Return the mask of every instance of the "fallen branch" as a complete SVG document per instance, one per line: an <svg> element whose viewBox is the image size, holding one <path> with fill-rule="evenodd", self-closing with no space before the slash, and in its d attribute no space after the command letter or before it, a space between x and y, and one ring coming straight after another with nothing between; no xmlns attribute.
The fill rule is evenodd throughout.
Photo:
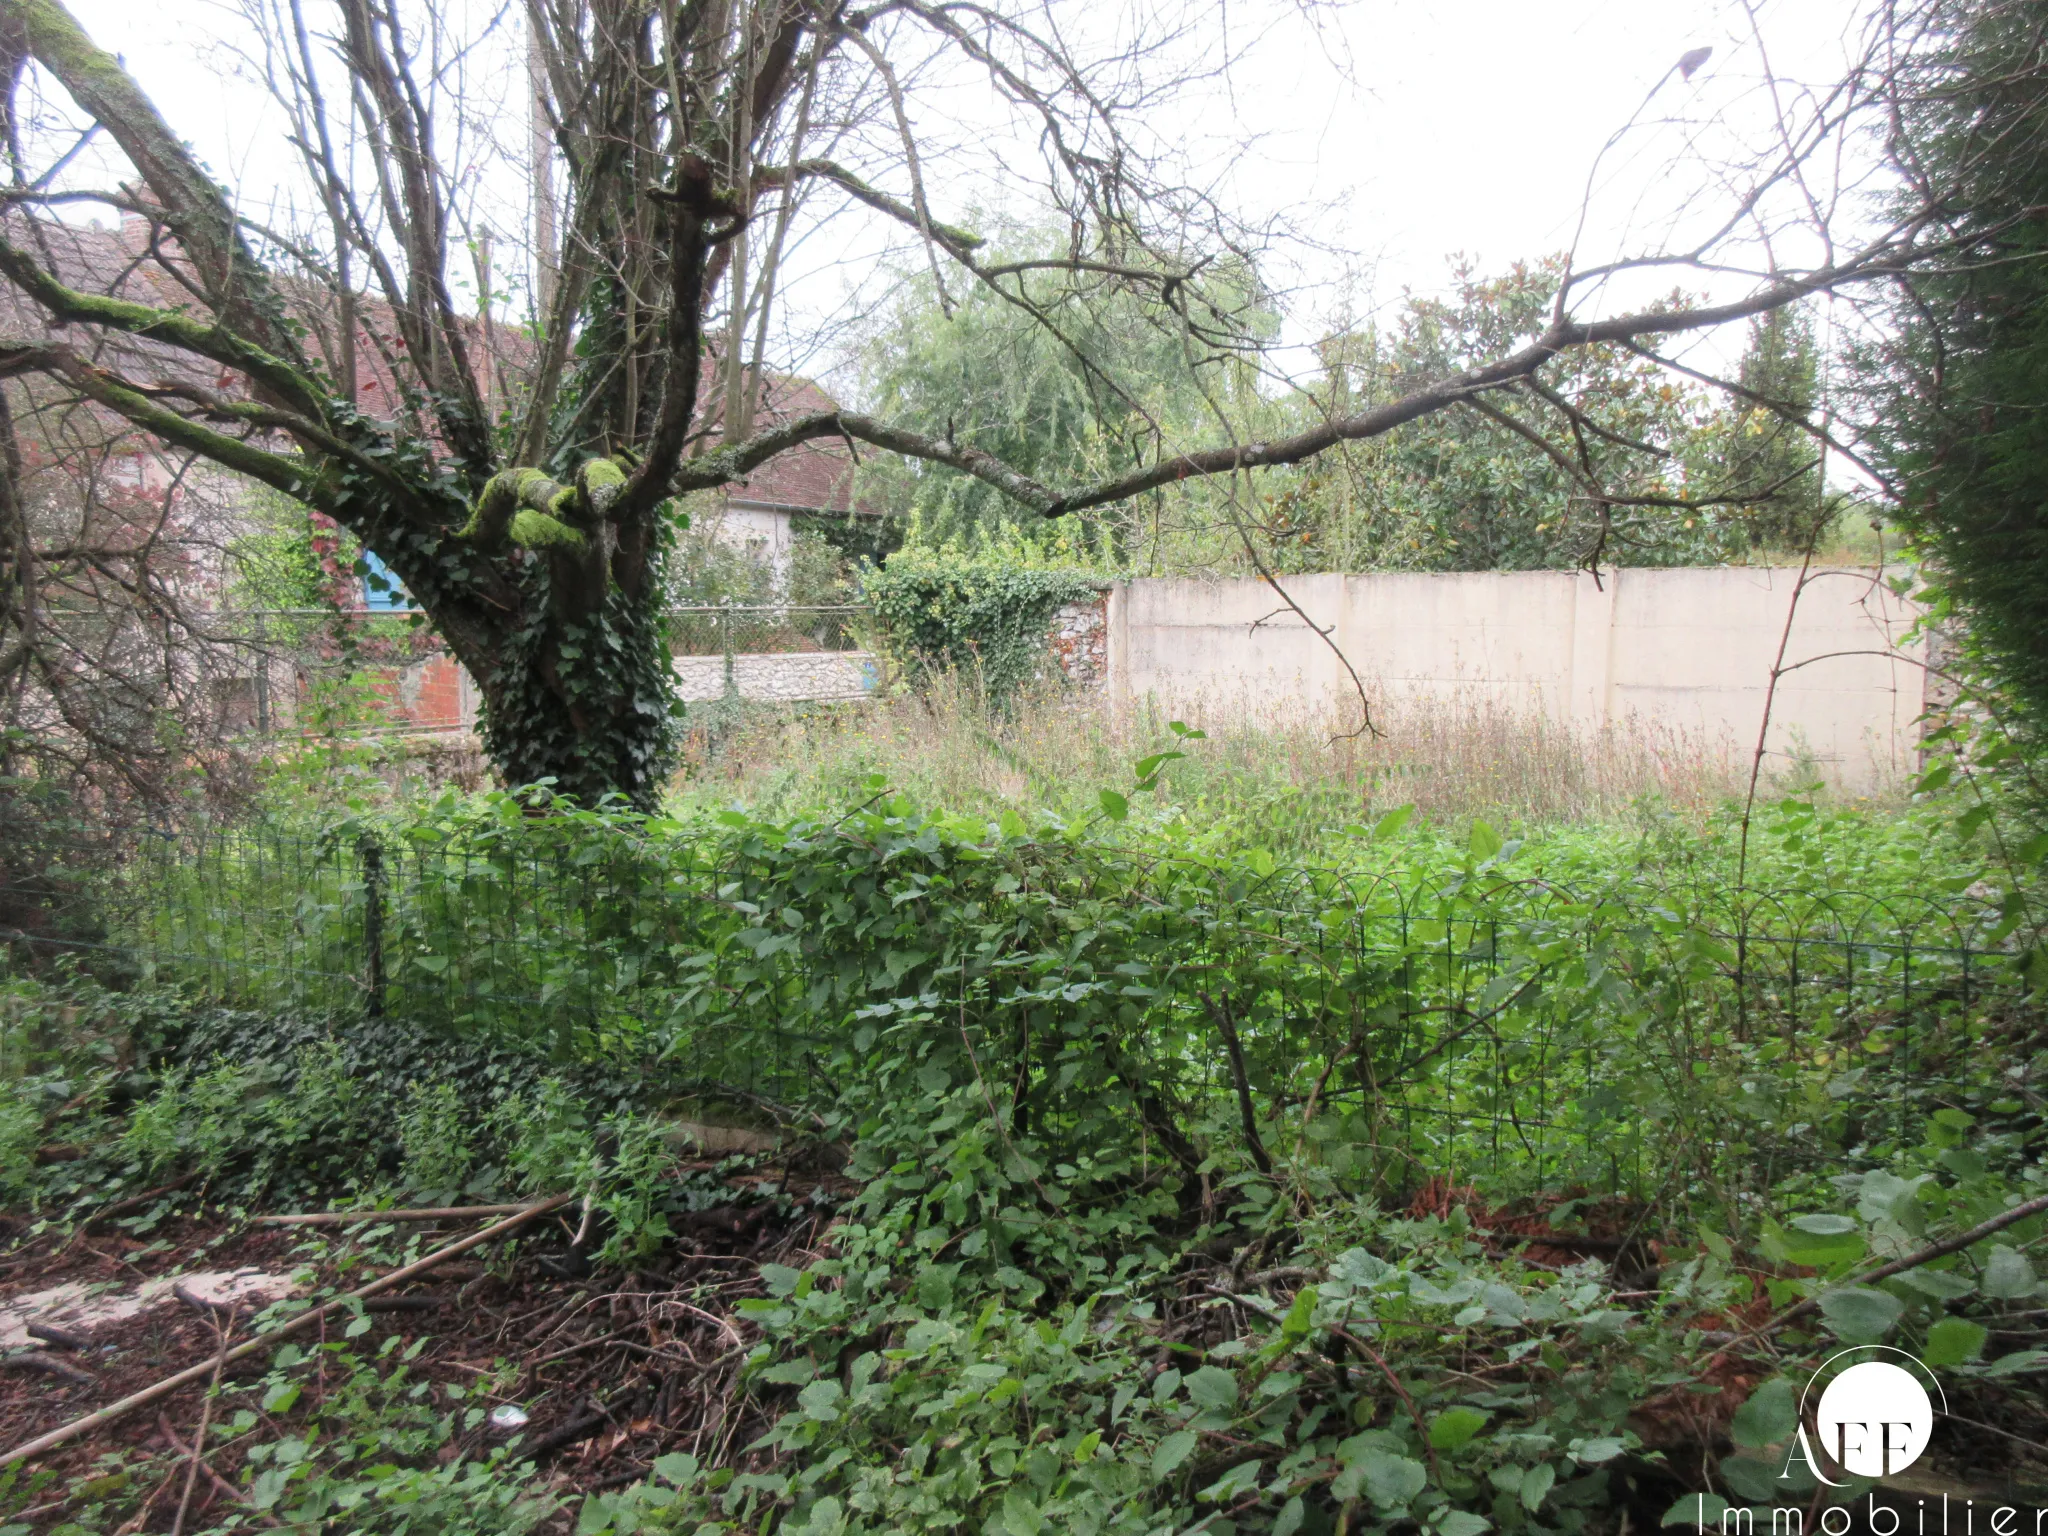
<svg viewBox="0 0 2048 1536"><path fill-rule="evenodd" d="M470 1219L487 1216L503 1216L523 1212L529 1208L518 1203L461 1207L347 1211L265 1215L251 1218L253 1225L348 1225L382 1221L419 1222L446 1219Z"/></svg>
<svg viewBox="0 0 2048 1536"><path fill-rule="evenodd" d="M76 1366L51 1355L38 1351L29 1351L10 1355L0 1360L0 1369L33 1371L52 1376L80 1385L91 1386L97 1384L97 1378Z"/></svg>
<svg viewBox="0 0 2048 1536"><path fill-rule="evenodd" d="M437 1264L505 1234L535 1218L563 1207L576 1196L564 1193L522 1208L503 1220L333 1300L305 1312L225 1353L222 1364L268 1349L287 1336L303 1330L349 1305L409 1280ZM0 1455L0 1469L29 1459L158 1400L195 1381L206 1378L215 1368L210 1360L187 1369Z"/></svg>
<svg viewBox="0 0 2048 1536"><path fill-rule="evenodd" d="M31 1320L24 1325L24 1331L32 1339L71 1350L84 1352L92 1349L91 1341L84 1334L49 1323Z"/></svg>
<svg viewBox="0 0 2048 1536"><path fill-rule="evenodd" d="M181 1281L173 1285L173 1294L175 1298L197 1312L212 1317L232 1317L240 1308L241 1304L236 1301L203 1297L195 1292L185 1282Z"/></svg>
<svg viewBox="0 0 2048 1536"><path fill-rule="evenodd" d="M401 1312L423 1312L437 1310L449 1304L451 1299L446 1293L426 1293L392 1297L381 1297L365 1302L365 1312L376 1313Z"/></svg>
<svg viewBox="0 0 2048 1536"><path fill-rule="evenodd" d="M522 1459L529 1458L535 1461L594 1434L609 1422L608 1416L601 1411L595 1411L571 1420L537 1437L531 1445L518 1453Z"/></svg>
<svg viewBox="0 0 2048 1536"><path fill-rule="evenodd" d="M2048 1195L2043 1195L2014 1207L1956 1236L1943 1240L1844 1283L1866 1285L1892 1277L1969 1247L2031 1216L2048 1213ZM1768 1334L1817 1309L1825 1292L1803 1299L1762 1326L1761 1333Z"/></svg>

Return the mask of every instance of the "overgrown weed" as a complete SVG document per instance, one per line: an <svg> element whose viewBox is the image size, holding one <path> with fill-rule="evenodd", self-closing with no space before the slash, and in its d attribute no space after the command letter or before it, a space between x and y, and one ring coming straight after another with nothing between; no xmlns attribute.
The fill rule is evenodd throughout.
<svg viewBox="0 0 2048 1536"><path fill-rule="evenodd" d="M1092 810L1098 788L1127 778L1126 765L1166 738L1169 713L1207 727L1207 743L1172 773L1172 797L1195 820L1233 824L1264 845L1312 855L1330 831L1411 803L1423 817L1459 825L1474 816L1539 825L1586 825L1628 818L1639 804L1652 803L1695 822L1742 792L1747 767L1732 746L1631 723L1591 737L1544 715L1515 711L1496 699L1418 701L1375 709L1375 735L1357 721L1311 722L1189 707L1170 712L1152 700L1119 714L1099 698L1041 681L1004 710L991 709L974 675L955 671L912 693L837 712L757 710L679 790L681 804L736 803L770 818L812 806L857 802L859 787L876 774L921 803L989 817L1006 809L1071 817ZM1802 787L1794 772L1775 787Z"/></svg>

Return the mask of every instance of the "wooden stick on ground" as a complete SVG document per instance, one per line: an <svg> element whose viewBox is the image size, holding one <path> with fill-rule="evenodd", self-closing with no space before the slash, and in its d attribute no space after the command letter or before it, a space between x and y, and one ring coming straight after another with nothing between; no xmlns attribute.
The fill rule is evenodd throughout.
<svg viewBox="0 0 2048 1536"><path fill-rule="evenodd" d="M322 1212L256 1216L251 1220L254 1225L346 1225L385 1221L411 1222L509 1215L525 1211L528 1207L518 1204L503 1204L460 1207Z"/></svg>
<svg viewBox="0 0 2048 1536"><path fill-rule="evenodd" d="M208 1390L202 1401L201 1412L187 1465L187 1474L181 1498L173 1522L171 1536L182 1536L204 1458L204 1451L211 1421L211 1415L234 1330L234 1314L231 1309L226 1317L215 1321L219 1336L219 1347Z"/></svg>
<svg viewBox="0 0 2048 1536"><path fill-rule="evenodd" d="M472 1249L569 1203L576 1196L564 1193L518 1209L516 1213L342 1296L309 1310L223 1354L218 1360L221 1365L270 1348L288 1335L299 1332L348 1305L349 1301L362 1299L413 1278L445 1260ZM189 1368L0 1455L0 1468L30 1459L208 1376L217 1367L212 1359Z"/></svg>

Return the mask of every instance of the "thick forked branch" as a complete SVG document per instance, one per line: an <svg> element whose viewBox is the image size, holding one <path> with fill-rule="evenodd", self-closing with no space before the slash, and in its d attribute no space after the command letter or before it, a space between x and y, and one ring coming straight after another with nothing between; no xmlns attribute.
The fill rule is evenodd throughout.
<svg viewBox="0 0 2048 1536"><path fill-rule="evenodd" d="M1888 244L1849 264L1777 283L1743 300L1715 306L1641 313L1593 322L1560 319L1527 346L1505 358L1463 372L1366 411L1330 420L1286 438L1178 455L1138 471L1081 488L1045 510L1048 516L1076 512L1123 500L1186 479L1303 462L1344 442L1370 439L1489 390L1525 379L1562 353L1591 345L1704 329L1779 309L1804 297L1852 281L1888 275L1895 270L1899 253Z"/></svg>
<svg viewBox="0 0 2048 1536"><path fill-rule="evenodd" d="M747 439L688 461L669 479L666 495L715 488L743 478L775 455L806 442L829 438L853 438L913 458L943 463L984 480L1017 501L1047 516L1058 515L1060 500L1056 493L982 450L897 427L855 412L827 411L796 418Z"/></svg>
<svg viewBox="0 0 2048 1536"><path fill-rule="evenodd" d="M0 272L40 303L59 321L99 326L164 344L241 372L285 410L253 402L228 402L191 385L167 384L148 390L82 359L68 347L20 348L11 353L15 372L40 371L63 378L138 426L297 496L309 478L304 469L241 440L206 431L186 418L158 407L148 396L180 395L195 400L214 418L290 433L308 451L350 464L406 502L415 491L380 458L363 454L327 426L328 399L303 370L219 324L111 296L79 292L61 283L0 237Z"/></svg>

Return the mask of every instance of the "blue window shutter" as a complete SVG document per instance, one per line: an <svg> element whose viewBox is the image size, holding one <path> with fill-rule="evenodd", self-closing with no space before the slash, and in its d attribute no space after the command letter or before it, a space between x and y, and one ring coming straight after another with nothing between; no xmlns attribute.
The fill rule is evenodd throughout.
<svg viewBox="0 0 2048 1536"><path fill-rule="evenodd" d="M397 577L377 555L365 549L359 563L362 573L363 604L366 610L382 612L410 612L414 607L412 600Z"/></svg>

